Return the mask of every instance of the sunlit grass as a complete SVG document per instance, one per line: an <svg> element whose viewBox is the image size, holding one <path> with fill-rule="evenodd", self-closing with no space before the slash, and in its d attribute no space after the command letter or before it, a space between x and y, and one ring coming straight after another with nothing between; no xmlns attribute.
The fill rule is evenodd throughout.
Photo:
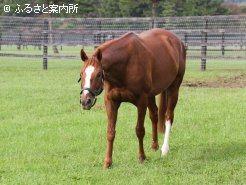
<svg viewBox="0 0 246 185"><path fill-rule="evenodd" d="M151 124L147 115L145 120L146 132L144 143L147 157L147 161L143 164L138 163L138 142L135 134L136 108L130 104L122 104L119 111L113 158L113 167L109 170L103 170L102 166L106 147L106 134L107 120L103 102L103 94L99 97L96 106L90 111L81 110L79 104L79 94L80 88L77 81L82 63L80 60L49 60L47 71L42 70L42 60L29 61L23 58L8 58L0 57L0 184L101 184L246 184L245 174L246 170L246 144L245 127L246 88L195 88L181 87L179 100L175 113L175 120L171 131L169 155L165 158L160 158L160 152L154 152L150 149L151 141ZM200 72L200 61L188 61L185 79L189 81L206 80L214 80L219 76L236 75L240 73L245 73L245 61L209 61L207 72ZM159 136L159 143L162 144L163 136Z"/></svg>

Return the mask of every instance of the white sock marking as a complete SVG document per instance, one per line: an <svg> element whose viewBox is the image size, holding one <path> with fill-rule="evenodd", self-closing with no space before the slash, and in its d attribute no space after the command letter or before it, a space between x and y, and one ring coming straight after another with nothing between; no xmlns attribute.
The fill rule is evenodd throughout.
<svg viewBox="0 0 246 185"><path fill-rule="evenodd" d="M161 154L162 156L166 156L168 154L169 148L169 138L170 134L171 124L170 120L167 120L165 124L165 131L164 142L161 149Z"/></svg>
<svg viewBox="0 0 246 185"><path fill-rule="evenodd" d="M85 83L84 88L90 88L90 84L91 76L94 71L95 68L94 67L90 65L91 66L88 66L85 70L86 77L85 78ZM90 92L88 90L84 90L83 93L85 95Z"/></svg>

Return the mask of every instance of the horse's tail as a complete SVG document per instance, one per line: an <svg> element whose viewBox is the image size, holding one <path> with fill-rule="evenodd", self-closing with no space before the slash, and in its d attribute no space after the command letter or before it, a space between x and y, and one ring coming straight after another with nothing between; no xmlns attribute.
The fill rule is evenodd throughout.
<svg viewBox="0 0 246 185"><path fill-rule="evenodd" d="M165 115L167 107L167 90L163 91L159 96L159 101L158 116L158 131L162 133L164 133L165 129Z"/></svg>

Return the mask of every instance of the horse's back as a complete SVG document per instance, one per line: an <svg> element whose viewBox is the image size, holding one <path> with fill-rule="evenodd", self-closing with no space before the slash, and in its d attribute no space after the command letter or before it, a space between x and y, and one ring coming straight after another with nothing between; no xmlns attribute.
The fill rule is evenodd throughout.
<svg viewBox="0 0 246 185"><path fill-rule="evenodd" d="M178 66L180 57L179 55L183 52L182 50L183 44L181 40L174 34L171 32L161 29L153 29L148 31L142 32L139 36L146 45L151 52L155 57L156 60L162 62L176 62ZM167 58L173 60L173 61L167 60L169 61L164 61L163 58Z"/></svg>

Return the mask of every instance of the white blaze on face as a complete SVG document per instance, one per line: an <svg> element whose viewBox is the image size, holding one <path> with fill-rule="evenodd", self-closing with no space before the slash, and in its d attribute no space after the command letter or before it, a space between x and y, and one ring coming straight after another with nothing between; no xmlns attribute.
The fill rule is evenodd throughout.
<svg viewBox="0 0 246 185"><path fill-rule="evenodd" d="M92 74L93 73L95 68L94 67L90 65L91 66L88 66L85 70L86 77L85 78L85 83L84 88L90 88L90 82ZM85 95L90 92L88 90L84 90L83 93Z"/></svg>
<svg viewBox="0 0 246 185"><path fill-rule="evenodd" d="M170 134L171 124L170 120L167 120L165 124L165 132L164 141L163 145L161 149L161 154L162 156L166 156L168 154L169 148L169 138Z"/></svg>

